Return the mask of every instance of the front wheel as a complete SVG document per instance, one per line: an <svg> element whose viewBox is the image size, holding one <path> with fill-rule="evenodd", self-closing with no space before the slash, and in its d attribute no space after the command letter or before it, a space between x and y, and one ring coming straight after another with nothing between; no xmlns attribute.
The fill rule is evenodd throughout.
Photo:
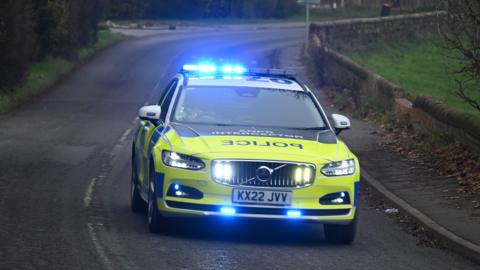
<svg viewBox="0 0 480 270"><path fill-rule="evenodd" d="M157 233L162 231L164 226L164 222L158 210L157 201L155 181L153 170L151 170L149 180L148 203L148 209L147 214L148 220L149 230L154 233Z"/></svg>
<svg viewBox="0 0 480 270"><path fill-rule="evenodd" d="M347 225L325 224L324 227L325 236L327 241L334 244L350 245L353 241L355 237L356 233L357 223L356 217L351 223Z"/></svg>

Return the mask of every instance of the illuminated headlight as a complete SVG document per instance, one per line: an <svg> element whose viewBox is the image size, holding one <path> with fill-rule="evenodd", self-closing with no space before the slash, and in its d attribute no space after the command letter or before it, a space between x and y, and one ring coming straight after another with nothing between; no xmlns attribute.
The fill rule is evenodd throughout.
<svg viewBox="0 0 480 270"><path fill-rule="evenodd" d="M312 177L314 174L313 168L310 166L298 166L294 171L294 175L293 175L295 182L297 185L301 185L307 183L312 182Z"/></svg>
<svg viewBox="0 0 480 270"><path fill-rule="evenodd" d="M232 180L233 172L233 168L232 166L229 162L215 161L212 168L213 175L214 179L215 179L221 182L228 183Z"/></svg>
<svg viewBox="0 0 480 270"><path fill-rule="evenodd" d="M204 168L205 166L204 162L200 159L196 157L169 151L165 150L162 153L162 159L165 165L172 167L193 170L199 170Z"/></svg>
<svg viewBox="0 0 480 270"><path fill-rule="evenodd" d="M351 175L355 173L356 166L355 163L354 159L350 159L348 160L338 161L332 162L325 164L321 170L322 174L326 176L338 176Z"/></svg>

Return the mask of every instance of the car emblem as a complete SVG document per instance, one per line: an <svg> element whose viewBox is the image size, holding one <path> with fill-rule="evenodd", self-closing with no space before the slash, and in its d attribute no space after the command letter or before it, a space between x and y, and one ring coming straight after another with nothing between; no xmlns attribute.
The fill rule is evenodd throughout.
<svg viewBox="0 0 480 270"><path fill-rule="evenodd" d="M259 181L264 182L271 180L272 174L274 170L266 166L261 166L257 168L256 173L256 177Z"/></svg>

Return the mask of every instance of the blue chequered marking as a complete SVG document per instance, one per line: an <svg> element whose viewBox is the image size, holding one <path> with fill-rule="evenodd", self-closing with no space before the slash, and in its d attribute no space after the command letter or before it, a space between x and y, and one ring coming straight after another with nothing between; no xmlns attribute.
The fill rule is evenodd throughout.
<svg viewBox="0 0 480 270"><path fill-rule="evenodd" d="M163 198L164 182L164 174L162 173L155 172L155 176L156 192L156 196L159 198Z"/></svg>
<svg viewBox="0 0 480 270"><path fill-rule="evenodd" d="M357 207L358 205L359 195L360 187L360 183L359 181L354 183L354 207Z"/></svg>
<svg viewBox="0 0 480 270"><path fill-rule="evenodd" d="M169 127L165 127L161 126L154 131L150 139L148 151L148 153L152 153L151 152L153 148L157 143L160 138L161 138L162 134L162 133L167 132L169 131Z"/></svg>

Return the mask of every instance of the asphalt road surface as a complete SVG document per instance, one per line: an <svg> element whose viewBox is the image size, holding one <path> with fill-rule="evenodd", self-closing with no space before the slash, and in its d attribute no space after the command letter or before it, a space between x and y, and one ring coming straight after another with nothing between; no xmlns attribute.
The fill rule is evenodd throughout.
<svg viewBox="0 0 480 270"><path fill-rule="evenodd" d="M206 220L179 220L172 223L171 230L164 234L157 235L149 234L145 216L131 212L129 208L129 195L131 138L138 108L146 103L155 103L169 80L184 62L202 59L207 56L237 60L248 65L265 66L275 65L275 49L303 41L303 29L290 28L255 31L228 30L224 32L165 34L127 41L103 53L81 68L57 87L10 113L0 116L0 269L423 269L479 269L477 265L448 251L417 246L417 239L404 232L390 217L369 207L364 197L361 205L358 237L352 246L335 246L324 242L322 226L311 224L259 222L239 222L232 219Z"/></svg>

